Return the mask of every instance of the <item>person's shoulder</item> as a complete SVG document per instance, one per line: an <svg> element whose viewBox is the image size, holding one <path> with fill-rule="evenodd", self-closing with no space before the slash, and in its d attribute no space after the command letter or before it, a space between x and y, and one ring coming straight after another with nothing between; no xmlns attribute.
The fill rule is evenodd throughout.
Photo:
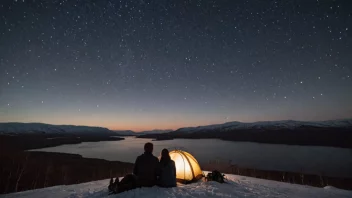
<svg viewBox="0 0 352 198"><path fill-rule="evenodd" d="M159 163L159 159L155 156L153 154L153 160L155 163Z"/></svg>
<svg viewBox="0 0 352 198"><path fill-rule="evenodd" d="M160 161L159 160L156 156L153 155L154 160Z"/></svg>
<svg viewBox="0 0 352 198"><path fill-rule="evenodd" d="M140 155L136 157L138 158L136 158L137 160L143 158L143 154Z"/></svg>

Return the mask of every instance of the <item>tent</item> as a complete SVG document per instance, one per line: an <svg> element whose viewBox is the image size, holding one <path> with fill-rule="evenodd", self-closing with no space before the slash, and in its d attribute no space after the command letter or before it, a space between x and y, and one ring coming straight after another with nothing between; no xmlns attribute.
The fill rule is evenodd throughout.
<svg viewBox="0 0 352 198"><path fill-rule="evenodd" d="M173 150L169 152L171 159L175 162L176 170L176 177L178 182L187 183L191 182L196 181L202 178L203 175L200 167L199 164L195 158L189 153L185 151L179 150Z"/></svg>

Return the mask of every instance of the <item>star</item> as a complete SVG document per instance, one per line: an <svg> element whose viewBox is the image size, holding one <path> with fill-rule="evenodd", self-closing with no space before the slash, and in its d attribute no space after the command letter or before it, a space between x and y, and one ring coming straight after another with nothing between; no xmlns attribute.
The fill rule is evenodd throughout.
<svg viewBox="0 0 352 198"><path fill-rule="evenodd" d="M305 120L350 117L351 82L350 56L352 41L349 37L350 24L342 19L351 19L351 13L341 9L350 5L345 1L331 1L328 6L322 6L320 1L293 1L289 4L276 1L271 4L264 1L248 1L239 4L234 1L212 1L210 6L202 1L178 1L176 5L169 1L131 1L125 2L113 1L89 3L84 1L58 1L35 5L32 1L19 1L10 5L0 0L1 39L0 52L0 108L20 104L14 112L1 114L0 121L26 121L23 115L29 114L34 121L63 123L86 124L81 109L87 116L99 111L101 117L93 123L103 127L134 129L141 128L178 127L213 124L223 122L224 118L254 122L260 119L279 120L298 118ZM114 122L110 115L122 118L126 123ZM278 9L286 11L277 15L270 13ZM330 42L321 42L322 37ZM330 114L333 108L336 113ZM310 105L315 102L320 105Z"/></svg>

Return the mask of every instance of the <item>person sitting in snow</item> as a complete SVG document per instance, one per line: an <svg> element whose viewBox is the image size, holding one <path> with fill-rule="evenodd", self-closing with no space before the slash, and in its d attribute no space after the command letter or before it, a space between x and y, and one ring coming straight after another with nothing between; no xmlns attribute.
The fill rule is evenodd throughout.
<svg viewBox="0 0 352 198"><path fill-rule="evenodd" d="M158 185L162 187L176 187L176 170L175 163L171 158L167 149L163 149L161 153L161 157L159 165L160 169L160 173Z"/></svg>
<svg viewBox="0 0 352 198"><path fill-rule="evenodd" d="M153 144L148 142L144 146L144 153L141 155L137 157L136 161L134 166L133 173L136 177L138 186L143 187L151 187L157 184L157 179L159 171L159 161L157 157L156 157L152 154L153 150Z"/></svg>
<svg viewBox="0 0 352 198"><path fill-rule="evenodd" d="M157 184L157 177L159 173L159 159L152 154L153 150L153 143L146 143L144 146L144 154L137 157L133 170L133 174L129 174L124 177L120 182L118 178L114 182L112 177L109 184L108 188L111 193L119 193L137 188L138 187L151 187Z"/></svg>

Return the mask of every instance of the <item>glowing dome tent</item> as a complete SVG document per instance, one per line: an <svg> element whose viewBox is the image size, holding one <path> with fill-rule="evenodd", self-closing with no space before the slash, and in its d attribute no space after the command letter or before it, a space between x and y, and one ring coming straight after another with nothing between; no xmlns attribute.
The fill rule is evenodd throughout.
<svg viewBox="0 0 352 198"><path fill-rule="evenodd" d="M176 177L178 182L186 183L198 180L203 177L202 176L202 172L198 162L197 161L191 154L185 151L179 150L173 150L169 152L169 154L171 158L175 163L176 169Z"/></svg>

